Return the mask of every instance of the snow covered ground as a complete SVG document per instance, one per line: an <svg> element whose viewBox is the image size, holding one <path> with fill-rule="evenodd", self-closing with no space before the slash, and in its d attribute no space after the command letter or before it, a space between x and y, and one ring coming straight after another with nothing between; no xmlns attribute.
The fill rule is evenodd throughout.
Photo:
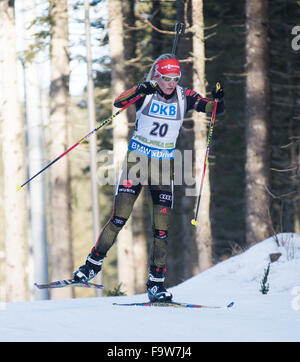
<svg viewBox="0 0 300 362"><path fill-rule="evenodd" d="M225 305L232 301L236 302L233 308L227 309L208 309L128 307L113 306L112 302L134 302L147 300L146 295L122 297L111 297L15 303L0 303L0 341L84 341L129 342L186 342L209 341L300 341L300 234L279 234L280 248L276 243L274 238L270 238L254 246L245 252L229 259L175 287L170 289L176 301L213 305ZM270 292L265 296L259 291L262 278L269 261L269 253L282 253L278 261L271 264L268 280Z"/></svg>

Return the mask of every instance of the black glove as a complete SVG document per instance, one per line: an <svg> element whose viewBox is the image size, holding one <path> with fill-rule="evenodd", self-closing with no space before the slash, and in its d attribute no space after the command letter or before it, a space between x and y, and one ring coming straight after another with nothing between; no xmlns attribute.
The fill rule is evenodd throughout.
<svg viewBox="0 0 300 362"><path fill-rule="evenodd" d="M224 91L223 86L219 83L217 83L214 87L211 92L214 99L218 99L221 100L224 96ZM219 85L219 88L216 86Z"/></svg>
<svg viewBox="0 0 300 362"><path fill-rule="evenodd" d="M144 81L146 82L141 83L138 85L136 90L137 94L141 94L148 95L156 93L157 90L154 84L156 84L155 83L148 81Z"/></svg>

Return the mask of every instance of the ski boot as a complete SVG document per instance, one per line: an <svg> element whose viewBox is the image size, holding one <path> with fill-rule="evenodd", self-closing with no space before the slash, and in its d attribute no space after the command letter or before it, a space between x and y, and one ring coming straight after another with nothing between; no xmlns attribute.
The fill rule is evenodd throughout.
<svg viewBox="0 0 300 362"><path fill-rule="evenodd" d="M167 302L172 300L172 294L166 290L166 289L164 285L165 277L165 268L159 268L154 266L150 266L148 278L147 283L146 283L149 300L152 302Z"/></svg>
<svg viewBox="0 0 300 362"><path fill-rule="evenodd" d="M73 271L74 280L80 282L87 282L93 278L101 271L103 259L103 258L105 258L95 251L94 247L91 252L88 256L85 264L79 267L79 269L74 272Z"/></svg>

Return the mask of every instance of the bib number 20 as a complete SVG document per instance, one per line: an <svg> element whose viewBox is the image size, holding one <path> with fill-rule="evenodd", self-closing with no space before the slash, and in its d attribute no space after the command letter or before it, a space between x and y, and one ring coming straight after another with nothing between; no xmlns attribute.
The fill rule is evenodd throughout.
<svg viewBox="0 0 300 362"><path fill-rule="evenodd" d="M166 134L168 130L168 124L161 124L157 122L153 122L153 128L150 133L151 135L156 136L164 137Z"/></svg>

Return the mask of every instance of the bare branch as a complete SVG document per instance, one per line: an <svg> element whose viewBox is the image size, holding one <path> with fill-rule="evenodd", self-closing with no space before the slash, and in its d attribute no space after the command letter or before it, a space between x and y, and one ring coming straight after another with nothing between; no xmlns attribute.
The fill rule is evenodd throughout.
<svg viewBox="0 0 300 362"><path fill-rule="evenodd" d="M293 167L293 168L286 169L282 169L282 170L274 168L270 168L270 170L277 172L289 172L297 170L297 167Z"/></svg>
<svg viewBox="0 0 300 362"><path fill-rule="evenodd" d="M284 149L294 145L297 143L300 143L300 137L298 136L293 136L288 138L292 140L295 139L297 140L295 141L293 141L286 145L279 147L282 149Z"/></svg>
<svg viewBox="0 0 300 362"><path fill-rule="evenodd" d="M160 33L165 34L170 34L174 35L176 33L173 31L168 31L160 29L153 25L148 19L140 17L139 15L138 18L138 19L143 22L147 24L153 29Z"/></svg>
<svg viewBox="0 0 300 362"><path fill-rule="evenodd" d="M267 186L264 186L268 194L274 199L280 199L284 198L288 196L294 195L298 192L297 191L293 191L285 194L280 195L276 195L273 193L271 191Z"/></svg>

